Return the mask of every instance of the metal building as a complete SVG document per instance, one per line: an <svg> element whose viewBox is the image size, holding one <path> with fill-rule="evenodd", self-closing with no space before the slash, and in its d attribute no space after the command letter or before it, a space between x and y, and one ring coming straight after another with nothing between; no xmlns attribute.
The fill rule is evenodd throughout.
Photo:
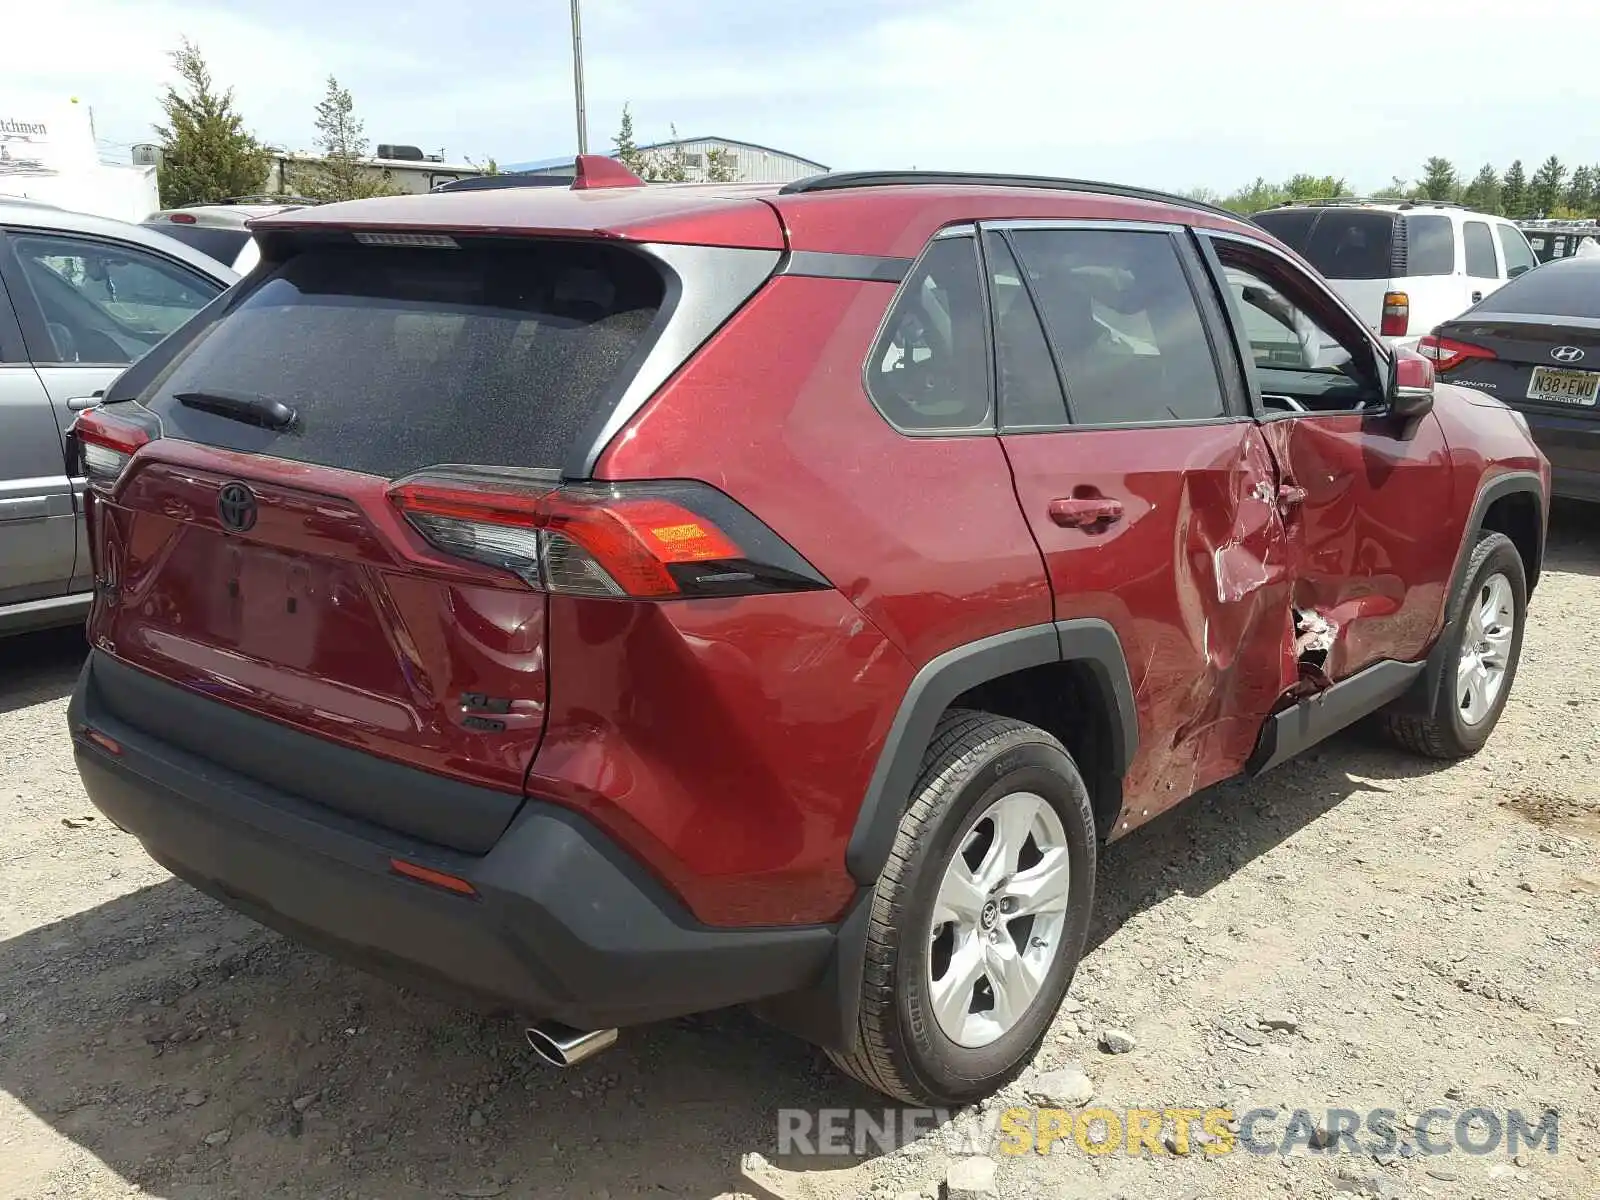
<svg viewBox="0 0 1600 1200"><path fill-rule="evenodd" d="M690 181L704 181L708 162L717 151L723 154L737 181L783 183L829 171L827 166L799 156L758 144L717 137L698 137L638 146L639 151L663 160L680 153L687 177ZM504 166L506 172L571 177L574 167L574 156L566 156Z"/></svg>

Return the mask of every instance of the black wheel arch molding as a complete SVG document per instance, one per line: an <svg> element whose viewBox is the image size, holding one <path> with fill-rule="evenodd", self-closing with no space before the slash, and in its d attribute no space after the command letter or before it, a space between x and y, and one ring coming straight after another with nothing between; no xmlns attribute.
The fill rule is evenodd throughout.
<svg viewBox="0 0 1600 1200"><path fill-rule="evenodd" d="M900 818L939 718L956 698L978 686L1031 667L1070 662L1088 667L1114 710L1109 714L1110 760L1119 779L1131 764L1138 745L1137 711L1127 662L1114 627L1100 619L1084 618L1046 623L1007 631L947 650L925 664L912 679L893 721L865 794L846 851L846 865L853 878L866 889L873 886L891 850Z"/></svg>

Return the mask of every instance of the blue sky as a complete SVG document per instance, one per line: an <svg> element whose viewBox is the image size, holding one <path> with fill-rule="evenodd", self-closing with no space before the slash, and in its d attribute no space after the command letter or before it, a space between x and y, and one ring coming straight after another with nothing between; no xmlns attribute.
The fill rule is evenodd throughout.
<svg viewBox="0 0 1600 1200"><path fill-rule="evenodd" d="M1543 46L1600 46L1600 7L1553 0L1490 4L1479 0L1344 0L1324 5L1258 0L1199 5L1190 0L743 0L584 0L583 16L591 149L607 149L624 102L631 103L641 141L706 132L776 146L839 168L943 168L1079 175L1171 188L1231 188L1257 177L1332 171L1367 189L1416 173L1427 154L1446 154L1463 170L1555 153L1569 163L1600 161L1600 75L1583 56L1539 56ZM74 95L93 107L100 138L115 147L147 139L172 47L184 33L196 40L260 137L294 149L311 144L313 107L330 72L352 91L371 141L413 143L455 159L537 160L574 149L567 0L53 0L11 8L5 19L7 43L38 48L8 59L0 90L5 105Z"/></svg>

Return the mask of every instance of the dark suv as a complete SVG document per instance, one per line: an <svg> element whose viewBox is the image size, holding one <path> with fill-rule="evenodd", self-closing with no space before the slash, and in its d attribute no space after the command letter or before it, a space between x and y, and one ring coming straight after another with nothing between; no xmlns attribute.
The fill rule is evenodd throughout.
<svg viewBox="0 0 1600 1200"><path fill-rule="evenodd" d="M92 492L93 648L69 710L78 765L92 801L173 872L239 910L345 959L524 1011L545 1055L572 1062L634 1024L740 1004L821 1045L851 1074L906 1101L952 1103L988 1094L1027 1063L1066 991L1086 936L1099 847L1219 779L1263 771L1369 712L1412 750L1452 758L1481 748L1506 702L1543 550L1548 468L1518 416L1482 393L1434 384L1429 361L1387 350L1302 261L1248 222L1176 197L1081 181L943 175L828 175L784 186L646 187L609 159L584 159L572 188L464 191L307 208L255 222L261 266L114 385L72 437Z"/></svg>

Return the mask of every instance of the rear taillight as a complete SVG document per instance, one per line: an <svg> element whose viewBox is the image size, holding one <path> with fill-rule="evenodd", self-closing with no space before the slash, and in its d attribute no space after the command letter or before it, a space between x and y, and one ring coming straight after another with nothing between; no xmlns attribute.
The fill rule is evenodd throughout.
<svg viewBox="0 0 1600 1200"><path fill-rule="evenodd" d="M1407 293L1392 291L1385 293L1383 299L1380 334L1386 337L1400 337L1408 334L1409 320L1409 297Z"/></svg>
<svg viewBox="0 0 1600 1200"><path fill-rule="evenodd" d="M137 450L154 439L152 431L141 421L135 418L126 419L109 413L103 407L85 411L78 416L70 430L69 445L77 460L72 466L73 474L83 474L90 486L102 491L110 491Z"/></svg>
<svg viewBox="0 0 1600 1200"><path fill-rule="evenodd" d="M1436 373L1444 373L1460 365L1469 359L1492 360L1497 358L1496 353L1490 349L1430 334L1421 339L1417 347L1418 353L1434 361Z"/></svg>
<svg viewBox="0 0 1600 1200"><path fill-rule="evenodd" d="M419 534L440 551L511 572L529 586L556 593L603 598L677 598L738 595L825 588L829 583L783 540L731 499L707 485L689 482L562 485L531 473L479 468L439 468L397 481L389 490L390 499Z"/></svg>

